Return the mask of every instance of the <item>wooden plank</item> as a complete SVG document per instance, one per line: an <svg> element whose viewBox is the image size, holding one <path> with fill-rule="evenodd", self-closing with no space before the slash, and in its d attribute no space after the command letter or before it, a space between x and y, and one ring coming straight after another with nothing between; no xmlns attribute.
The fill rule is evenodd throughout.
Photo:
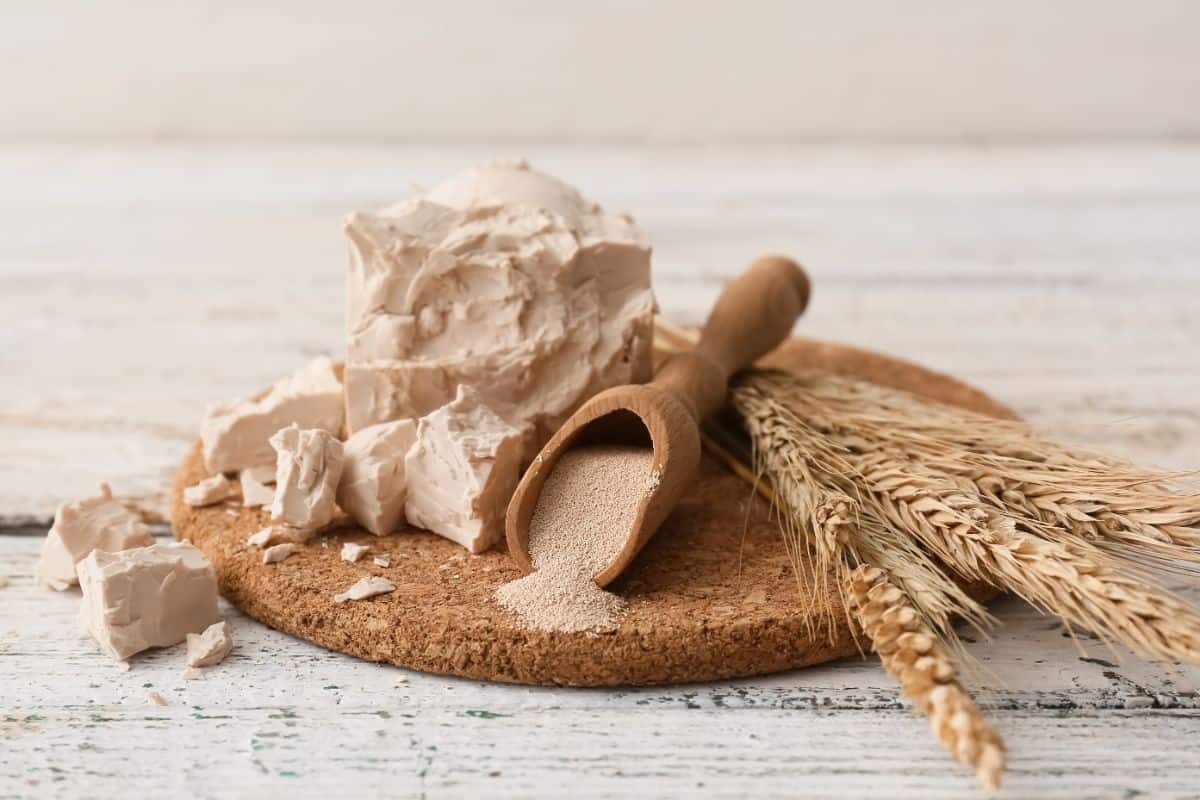
<svg viewBox="0 0 1200 800"><path fill-rule="evenodd" d="M235 626L236 648L227 661L193 681L183 680L184 648L152 651L134 659L131 671L122 673L77 629L78 592L59 594L36 588L31 575L41 539L0 535L0 573L11 581L0 593L0 741L0 796L39 794L119 795L134 782L151 797L175 791L198 795L287 793L307 797L351 787L364 794L464 796L484 793L527 796L555 794L567 780L583 796L706 794L767 796L884 794L899 797L940 797L972 792L972 778L942 754L874 661L857 659L781 675L714 684L605 691L510 687L414 673L330 653L258 625L223 603L222 612ZM1186 793L1200 778L1190 743L1200 731L1199 669L1154 666L1094 649L1084 661L1058 626L1011 601L995 609L1004 624L993 643L969 645L989 674L978 696L1012 747L1009 787L1014 796L1075 797L1139 792L1157 796ZM145 694L153 688L167 698L168 707L147 706Z"/></svg>
<svg viewBox="0 0 1200 800"><path fill-rule="evenodd" d="M1131 147L917 148L714 150L531 147L535 162L573 181L613 208L630 208L655 236L656 289L665 313L683 322L700 320L726 278L763 250L792 252L808 263L817 290L802 332L888 351L964 377L1011 403L1052 434L1168 467L1196 467L1200 413L1192 399L1200 389L1200 318L1191 306L1200 285L1200 153L1193 148ZM46 524L56 505L108 478L120 493L154 499L194 433L205 405L254 391L315 354L342 351L343 242L337 223L349 209L377 207L495 153L479 147L266 146L112 146L35 146L0 149L0 212L10 224L0 248L0 317L6 321L0 359L6 390L0 400L0 437L10 458L0 459L0 525Z"/></svg>
<svg viewBox="0 0 1200 800"><path fill-rule="evenodd" d="M1086 635L1075 642L1056 619L1044 617L1016 600L1004 599L992 605L1000 624L990 641L968 635L968 650L980 665L975 680L977 696L984 705L1015 710L1119 710L1149 706L1164 708L1200 708L1200 668L1149 664L1125 652L1113 652ZM4 614L0 622L6 678L64 704L85 704L94 696L91 679L109 676L115 668L90 640L77 635L78 592L56 593L37 588L33 575L42 537L0 535L0 574L10 582L1 595ZM615 692L611 701L605 692L524 688L513 692L496 685L451 679L458 698L496 710L535 696L554 707L585 707L604 697L603 703L667 706L683 703L708 708L726 707L883 709L900 707L894 686L871 659L850 659L830 665L775 676L690 687L631 689ZM338 674L365 691L386 692L400 672L326 651L259 625L223 602L223 613L236 624L238 649L226 668L235 671L236 682L252 676L258 688L285 695L294 690L310 700L322 696L316 686ZM150 652L135 659L133 673L177 685L184 664L182 648ZM140 687L140 682L120 680L112 691ZM1185 595L1200 599L1200 587L1176 587ZM89 680L63 681L68 674L84 675ZM428 686L438 686L443 679L429 677ZM4 695L20 705L20 693ZM418 673L404 673L421 686ZM208 684L195 684L201 693Z"/></svg>
<svg viewBox="0 0 1200 800"><path fill-rule="evenodd" d="M351 791L364 796L417 797L560 797L567 786L572 797L687 796L722 797L865 797L923 798L977 796L973 775L951 762L905 712L794 710L717 712L680 709L582 711L535 709L504 715L459 706L410 710L403 690L370 704L346 703L322 714L283 699L240 710L193 704L150 707L139 696L126 704L9 713L3 725L6 758L0 762L0 792L7 796L122 796L133 785L150 796L254 796L325 797ZM1003 712L997 721L1013 743L1006 792L1017 797L1076 798L1124 796L1191 797L1200 776L1191 744L1200 730L1200 712L1102 712L1071 714Z"/></svg>

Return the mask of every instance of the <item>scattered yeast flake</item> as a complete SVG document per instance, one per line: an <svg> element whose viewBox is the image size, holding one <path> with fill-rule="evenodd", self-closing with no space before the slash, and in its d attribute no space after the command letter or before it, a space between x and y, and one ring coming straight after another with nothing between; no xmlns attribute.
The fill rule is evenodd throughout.
<svg viewBox="0 0 1200 800"><path fill-rule="evenodd" d="M218 664L226 657L233 647L232 627L228 621L224 620L213 624L199 634L190 633L187 637L187 662L189 667L205 667Z"/></svg>
<svg viewBox="0 0 1200 800"><path fill-rule="evenodd" d="M339 604L353 600L361 600L394 591L396 587L392 582L384 578L376 576L367 576L359 580L345 591L334 596L334 601Z"/></svg>
<svg viewBox="0 0 1200 800"><path fill-rule="evenodd" d="M281 562L293 555L297 549L297 545L290 542L286 542L266 548L262 553L262 564L268 564Z"/></svg>
<svg viewBox="0 0 1200 800"><path fill-rule="evenodd" d="M262 548L267 546L273 534L274 529L270 527L266 527L261 529L248 537L247 541L247 545Z"/></svg>
<svg viewBox="0 0 1200 800"><path fill-rule="evenodd" d="M234 494L234 484L226 478L224 474L218 473L184 489L183 498L185 503L193 507L200 507L212 505L223 501Z"/></svg>
<svg viewBox="0 0 1200 800"><path fill-rule="evenodd" d="M369 551L369 547L359 544L351 542L347 542L342 545L340 556L342 560L353 563L359 560Z"/></svg>

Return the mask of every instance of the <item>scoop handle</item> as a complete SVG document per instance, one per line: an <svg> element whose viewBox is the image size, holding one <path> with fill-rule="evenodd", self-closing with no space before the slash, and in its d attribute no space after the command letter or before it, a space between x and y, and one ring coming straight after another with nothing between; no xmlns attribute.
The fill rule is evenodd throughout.
<svg viewBox="0 0 1200 800"><path fill-rule="evenodd" d="M806 308L810 295L810 283L803 269L793 260L780 256L766 256L758 259L722 291L705 324L698 343L692 352L673 355L663 364L652 383L679 396L689 407L697 422L720 408L724 403L729 378L779 345L790 333L796 321Z"/></svg>

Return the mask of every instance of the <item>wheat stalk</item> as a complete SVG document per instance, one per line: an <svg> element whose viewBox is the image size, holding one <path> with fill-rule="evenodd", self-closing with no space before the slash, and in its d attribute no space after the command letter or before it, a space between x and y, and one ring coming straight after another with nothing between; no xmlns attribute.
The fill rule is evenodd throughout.
<svg viewBox="0 0 1200 800"><path fill-rule="evenodd" d="M1053 484L996 475L995 471L977 469L965 472L980 495L1000 511L1019 511L1016 521L1053 539L1060 531L1100 547L1127 554L1131 558L1142 561L1154 560L1158 566L1193 573L1200 565L1200 512L1185 507L1186 497L1126 491L1108 491L1104 497L1097 497L1095 492L1081 492Z"/></svg>
<svg viewBox="0 0 1200 800"><path fill-rule="evenodd" d="M773 395L748 386L733 393L733 403L751 437L756 475L770 482L772 491L770 496L780 514L784 538L798 578L808 578L810 584L824 590L832 573L838 587L845 587L850 569L856 564L868 564L888 570L904 590L926 622L950 648L962 653L961 643L953 625L955 617L964 617L983 632L992 622L984 609L951 580L914 541L851 496L843 477L853 470L843 451L809 427ZM812 551L811 570L806 576L802 553ZM833 619L827 619L831 633ZM842 475L830 474L841 469Z"/></svg>
<svg viewBox="0 0 1200 800"><path fill-rule="evenodd" d="M1200 571L1200 492L1180 485L1186 475L1141 469L1105 455L1046 441L1023 423L974 414L870 383L814 370L797 374L750 370L734 382L730 399L753 445L753 472L739 465L731 450L717 449L743 476L770 484L767 495L779 513L798 580L841 579L846 605L919 712L929 715L934 734L960 761L974 765L985 788L998 787L1004 763L1004 745L960 686L949 650L961 646L950 624L958 614L981 626L990 619L947 575L947 570L1012 591L1039 608L1151 657L1200 663L1200 611L1138 578L1148 566ZM665 326L677 347L695 340L685 331ZM806 577L801 556L806 549L814 552L816 563Z"/></svg>
<svg viewBox="0 0 1200 800"><path fill-rule="evenodd" d="M1096 545L1096 536L1108 544L1137 545L1127 529L1115 536L1105 526L1089 527L1075 513L1083 495L1119 500L1121 513L1142 509L1143 535L1158 535L1158 552L1184 558L1188 550L1178 542L1186 526L1160 525L1161 520L1186 522L1191 495L1176 496L1173 515L1147 510L1163 507L1162 476L1114 466L1112 461L1075 455L1053 444L1042 447L1028 434L1017 447L1010 442L1003 459L992 459L988 469L976 466L964 441L970 437L978 448L984 433L967 434L973 417L948 428L939 440L933 422L911 420L913 399L889 403L905 409L905 417L885 426L881 403L838 413L831 410L841 399L822 405L813 398L842 395L829 389L823 379L758 373L745 377L734 392L734 404L744 416L745 398L768 397L794 414L789 426L797 437L824 437L822 456L807 463L810 473L855 497L864 510L912 539L961 574L1015 592L1039 608L1152 657L1200 663L1200 613L1183 601L1151 586L1134 574L1144 559L1130 563ZM1013 485L1031 483L1036 476L1041 487L1067 485L1068 498L1054 497L1058 512L1024 493L1013 494ZM829 382L861 397L885 392L831 376ZM1085 527L1083 532L1059 521L1064 513ZM939 406L930 414L948 419L951 412ZM1092 519L1104 519L1105 509L1092 509Z"/></svg>
<svg viewBox="0 0 1200 800"><path fill-rule="evenodd" d="M982 506L977 495L973 497L913 463L898 466L879 456L860 458L858 465L866 499L887 519L907 532L960 573L1010 590L1037 607L1107 638L1118 640L1136 652L1156 658L1200 663L1200 615L1190 605L1127 574L1113 557L1090 545L1049 540L1017 529L1012 520Z"/></svg>
<svg viewBox="0 0 1200 800"><path fill-rule="evenodd" d="M757 373L748 378L760 389L779 398L812 427L852 452L865 453L889 449L949 476L964 478L976 483L975 492L995 508L1014 518L1018 526L1056 539L1071 538L1120 552L1131 558L1188 571L1200 570L1200 491L1173 491L1170 485L1184 476L1142 469L1105 456L1045 441L1023 423L996 419L919 399L906 393L827 373L810 372L795 374Z"/></svg>
<svg viewBox="0 0 1200 800"><path fill-rule="evenodd" d="M917 712L928 717L933 735L956 760L975 769L981 785L990 793L999 789L1005 765L1005 745L959 682L953 661L940 644L937 637L924 623L902 590L892 583L885 571L863 564L848 577L847 585L854 616L889 674L899 683L904 694L910 698Z"/></svg>
<svg viewBox="0 0 1200 800"><path fill-rule="evenodd" d="M857 503L840 491L831 491L817 482L808 468L807 454L792 446L788 439L786 420L767 410L750 418L756 433L753 438L755 468L760 479L764 477L770 482L775 509L779 516L784 541L797 578L808 582L822 598L828 596L830 573L835 575L834 584L840 592L849 568L845 555L859 515ZM827 629L831 637L835 631L831 614L827 619ZM802 556L809 550L815 556L810 561ZM809 564L811 569L806 575L805 564Z"/></svg>

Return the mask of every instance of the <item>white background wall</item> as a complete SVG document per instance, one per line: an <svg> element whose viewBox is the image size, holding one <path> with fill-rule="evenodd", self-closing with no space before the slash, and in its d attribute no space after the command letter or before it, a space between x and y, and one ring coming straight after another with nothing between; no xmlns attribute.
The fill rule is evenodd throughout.
<svg viewBox="0 0 1200 800"><path fill-rule="evenodd" d="M1195 137L1200 131L1200 4L1187 0L904 0L762 2L593 0L587 3L537 0L312 1L0 0L0 140L198 138L406 141L618 142L985 141Z"/></svg>

